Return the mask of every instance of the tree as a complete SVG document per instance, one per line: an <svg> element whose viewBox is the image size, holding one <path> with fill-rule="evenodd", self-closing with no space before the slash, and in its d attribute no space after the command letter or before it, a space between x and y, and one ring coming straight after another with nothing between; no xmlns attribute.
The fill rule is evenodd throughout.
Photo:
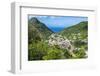
<svg viewBox="0 0 100 76"><path fill-rule="evenodd" d="M47 51L47 55L43 56L43 59L46 60L57 59L61 59L65 58L64 55L63 51L59 49L55 48L52 48Z"/></svg>

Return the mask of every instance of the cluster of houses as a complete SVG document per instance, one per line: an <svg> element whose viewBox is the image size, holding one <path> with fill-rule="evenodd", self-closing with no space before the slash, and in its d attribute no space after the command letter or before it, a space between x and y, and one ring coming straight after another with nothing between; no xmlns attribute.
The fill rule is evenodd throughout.
<svg viewBox="0 0 100 76"><path fill-rule="evenodd" d="M73 43L76 39L77 41L76 37L81 37L79 36L82 34L78 33L77 35L75 34L73 34L73 38L72 39L68 39L64 36L57 34L51 34L51 36L49 36L49 40L47 41L50 46L57 45L59 45L60 48L68 49L69 47L72 48L72 46L74 50L75 49L73 45L70 43ZM87 38L82 40L83 39L79 38L81 39L81 42L88 43L88 39ZM76 49L79 50L79 49L80 48Z"/></svg>
<svg viewBox="0 0 100 76"><path fill-rule="evenodd" d="M62 36L58 34L53 34L49 37L48 44L51 46L58 45L60 48L67 49L70 51L73 51L74 49L70 42L67 38Z"/></svg>
<svg viewBox="0 0 100 76"><path fill-rule="evenodd" d="M49 36L49 39L47 41L49 46L54 46L54 45L58 45L61 49L67 49L68 51L73 53L74 50L79 51L83 48L79 48L79 47L74 47L74 45L72 44L75 41L75 39L70 39L71 40L67 39L66 37L59 34L56 34L56 33L55 34L52 34ZM81 39L81 42L88 43L87 37L86 39L83 39L83 40ZM86 57L87 57L87 50L84 51L86 52ZM78 34L78 36L81 34ZM75 38L76 36L73 37ZM77 40L77 39L76 39ZM74 55L74 54L73 55Z"/></svg>

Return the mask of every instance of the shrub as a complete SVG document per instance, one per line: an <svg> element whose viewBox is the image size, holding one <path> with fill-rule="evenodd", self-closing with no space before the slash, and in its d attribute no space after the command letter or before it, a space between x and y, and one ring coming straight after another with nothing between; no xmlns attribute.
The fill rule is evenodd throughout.
<svg viewBox="0 0 100 76"><path fill-rule="evenodd" d="M80 50L75 52L76 56L78 57L76 58L85 58L86 52L85 54L85 50L82 46Z"/></svg>
<svg viewBox="0 0 100 76"><path fill-rule="evenodd" d="M55 48L56 49L52 48L48 50L47 55L46 55L42 58L45 60L57 59L61 59L64 58L63 51Z"/></svg>

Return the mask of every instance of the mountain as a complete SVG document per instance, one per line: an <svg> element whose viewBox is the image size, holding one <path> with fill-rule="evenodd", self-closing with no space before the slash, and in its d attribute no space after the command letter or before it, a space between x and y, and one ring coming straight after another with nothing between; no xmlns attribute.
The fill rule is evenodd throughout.
<svg viewBox="0 0 100 76"><path fill-rule="evenodd" d="M35 40L39 41L40 40L41 42L42 39L46 39L47 37L53 33L54 32L50 30L44 23L40 22L37 18L33 17L34 18L29 19L28 24L28 39L30 43L32 40L37 41Z"/></svg>
<svg viewBox="0 0 100 76"><path fill-rule="evenodd" d="M71 37L71 36L75 35L74 36L80 35L81 36L82 36L83 39L87 37L88 33L88 22L86 21L82 21L84 22L81 22L73 26L71 26L67 28L66 28L59 33L60 34L64 36L65 36L70 39ZM79 37L79 36L78 36L78 37Z"/></svg>
<svg viewBox="0 0 100 76"><path fill-rule="evenodd" d="M88 44L88 22L86 21L81 22L75 25L70 26L59 32L56 32L56 33L49 29L44 23L40 22L37 18L34 17L28 20L28 59L29 61L36 60L43 60L60 59L69 59L80 58L78 59L83 58L87 58Z"/></svg>

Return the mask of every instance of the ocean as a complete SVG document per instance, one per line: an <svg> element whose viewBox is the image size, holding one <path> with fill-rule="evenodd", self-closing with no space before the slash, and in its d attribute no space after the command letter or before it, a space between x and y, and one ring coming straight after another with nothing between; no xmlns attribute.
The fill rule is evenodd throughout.
<svg viewBox="0 0 100 76"><path fill-rule="evenodd" d="M57 32L59 32L63 30L65 28L63 27L49 27L52 31L56 33Z"/></svg>

